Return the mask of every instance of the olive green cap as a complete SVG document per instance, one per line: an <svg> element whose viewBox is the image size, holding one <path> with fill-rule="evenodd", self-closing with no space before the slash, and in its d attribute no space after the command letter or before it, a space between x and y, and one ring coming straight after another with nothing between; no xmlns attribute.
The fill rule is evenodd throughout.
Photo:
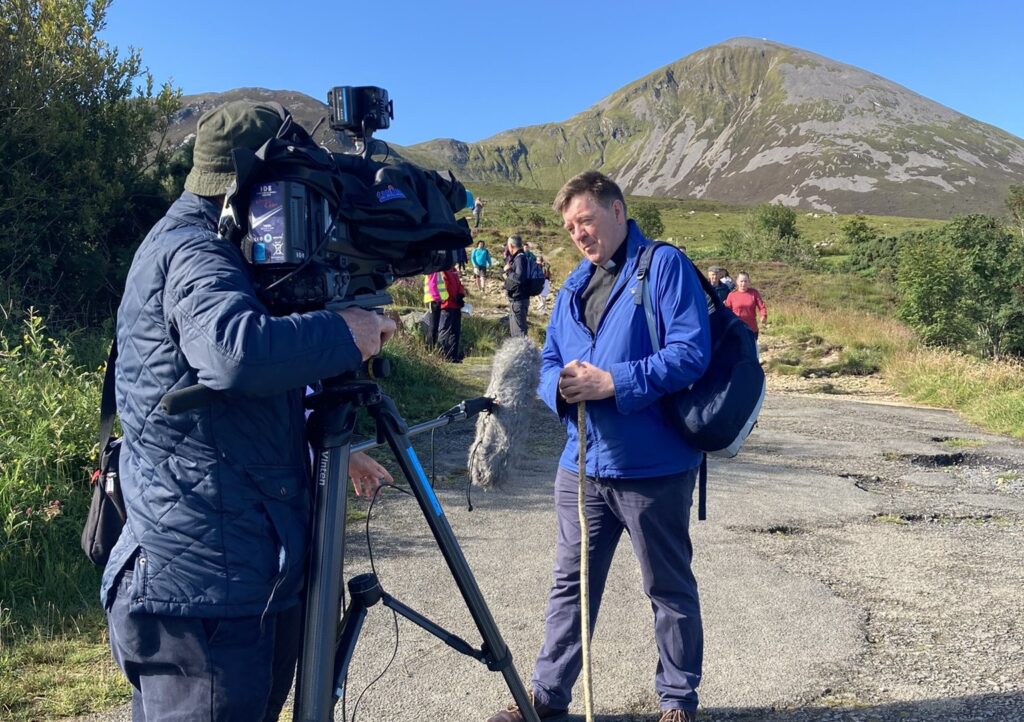
<svg viewBox="0 0 1024 722"><path fill-rule="evenodd" d="M269 105L244 101L232 101L207 112L198 120L193 157L193 166L185 181L185 189L198 195L211 197L223 195L236 176L231 153L234 148L245 148L255 151L276 134L282 123L282 119L277 109Z"/></svg>

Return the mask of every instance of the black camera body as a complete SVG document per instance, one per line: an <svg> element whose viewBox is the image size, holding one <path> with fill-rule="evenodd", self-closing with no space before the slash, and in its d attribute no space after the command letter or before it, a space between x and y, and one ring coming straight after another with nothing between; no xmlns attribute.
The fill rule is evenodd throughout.
<svg viewBox="0 0 1024 722"><path fill-rule="evenodd" d="M235 149L236 182L228 192L220 233L236 240L252 270L256 291L275 315L346 306L377 307L392 302L386 289L398 278L444 270L454 266L457 250L472 243L468 222L454 215L467 206L467 189L449 174L424 170L408 163L385 163L372 160L368 152L361 155L334 154L321 146L281 108L283 123L279 133L256 152ZM376 128L387 127L393 108L384 89L335 87L328 96L332 106L331 127L365 143Z"/></svg>

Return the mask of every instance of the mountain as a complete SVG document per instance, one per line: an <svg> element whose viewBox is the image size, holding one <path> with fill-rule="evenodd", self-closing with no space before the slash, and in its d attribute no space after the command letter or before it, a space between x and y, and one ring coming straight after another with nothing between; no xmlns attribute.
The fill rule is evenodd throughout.
<svg viewBox="0 0 1024 722"><path fill-rule="evenodd" d="M556 189L569 177L585 169L599 169L616 179L628 194L708 199L742 204L777 202L808 210L942 218L969 212L1003 213L1007 187L1024 181L1024 140L945 107L881 77L808 52L769 41L739 38L693 53L634 82L568 120L510 130L473 144L445 138L396 149L397 154L427 167L449 168L463 181L512 183L535 188ZM305 123L306 106L318 102L292 93L303 107L292 111ZM322 103L313 115L320 117L327 109Z"/></svg>

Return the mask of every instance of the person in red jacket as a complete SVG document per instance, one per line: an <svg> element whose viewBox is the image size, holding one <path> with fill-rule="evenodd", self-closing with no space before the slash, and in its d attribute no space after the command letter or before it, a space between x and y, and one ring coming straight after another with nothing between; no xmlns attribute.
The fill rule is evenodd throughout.
<svg viewBox="0 0 1024 722"><path fill-rule="evenodd" d="M740 272L736 279L736 289L729 293L724 303L726 307L733 311L754 333L756 338L759 331L757 318L759 314L761 324L765 324L767 320L767 311L766 306L758 291L750 286L749 275L745 272Z"/></svg>
<svg viewBox="0 0 1024 722"><path fill-rule="evenodd" d="M453 269L442 271L444 286L448 294L440 303L441 311L438 330L438 343L442 356L450 362L459 363L462 359L460 346L461 338L461 319L464 300L468 293L461 281L457 272Z"/></svg>

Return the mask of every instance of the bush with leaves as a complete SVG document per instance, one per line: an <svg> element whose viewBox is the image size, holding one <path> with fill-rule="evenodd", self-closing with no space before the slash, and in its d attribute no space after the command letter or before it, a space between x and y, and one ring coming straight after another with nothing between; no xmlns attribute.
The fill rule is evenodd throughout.
<svg viewBox="0 0 1024 722"><path fill-rule="evenodd" d="M929 343L950 346L988 357L1024 354L1024 240L1009 232L997 218L975 214L956 218L938 229L907 238L902 242L899 257L898 285L900 293L900 313Z"/></svg>
<svg viewBox="0 0 1024 722"><path fill-rule="evenodd" d="M165 154L152 152L154 138L166 127L168 117L178 106L178 96L167 86L156 93L151 76L142 69L140 55L134 51L122 57L100 38L109 2L105 0L54 1L40 0L0 0L0 139L0 278L4 279L0 294L20 308L35 306L50 315L82 322L110 314L123 286L123 274L139 239L168 206L161 182L167 171Z"/></svg>
<svg viewBox="0 0 1024 722"><path fill-rule="evenodd" d="M762 204L749 212L744 230L727 229L720 232L721 247L723 256L743 262L754 261L780 261L804 268L815 268L818 264L818 254L811 242L801 237L795 227L796 215L792 209L780 205Z"/></svg>
<svg viewBox="0 0 1024 722"><path fill-rule="evenodd" d="M654 205L642 203L636 203L631 206L629 214L637 224L644 236L650 239L660 239L664 233L664 225L658 210Z"/></svg>
<svg viewBox="0 0 1024 722"><path fill-rule="evenodd" d="M840 229L842 241L849 251L849 258L846 264L846 269L866 277L887 281L895 280L899 262L900 238L883 235L869 225L865 217L859 215L844 222Z"/></svg>
<svg viewBox="0 0 1024 722"><path fill-rule="evenodd" d="M0 457L0 605L12 612L8 623L16 627L30 623L30 617L48 611L48 604L64 615L95 601L96 574L77 544L90 496L88 477L94 462L101 372L84 370L75 363L69 347L49 336L39 316L30 312L20 328L12 325L0 326ZM10 636L13 630L0 627L0 638Z"/></svg>
<svg viewBox="0 0 1024 722"><path fill-rule="evenodd" d="M754 207L751 211L748 218L748 226L753 234L768 237L785 237L798 238L799 234L796 224L797 215L794 209L780 204L761 204Z"/></svg>
<svg viewBox="0 0 1024 722"><path fill-rule="evenodd" d="M1011 221L1023 239L1024 237L1024 184L1014 184L1009 187L1007 197L1005 202L1010 215Z"/></svg>

